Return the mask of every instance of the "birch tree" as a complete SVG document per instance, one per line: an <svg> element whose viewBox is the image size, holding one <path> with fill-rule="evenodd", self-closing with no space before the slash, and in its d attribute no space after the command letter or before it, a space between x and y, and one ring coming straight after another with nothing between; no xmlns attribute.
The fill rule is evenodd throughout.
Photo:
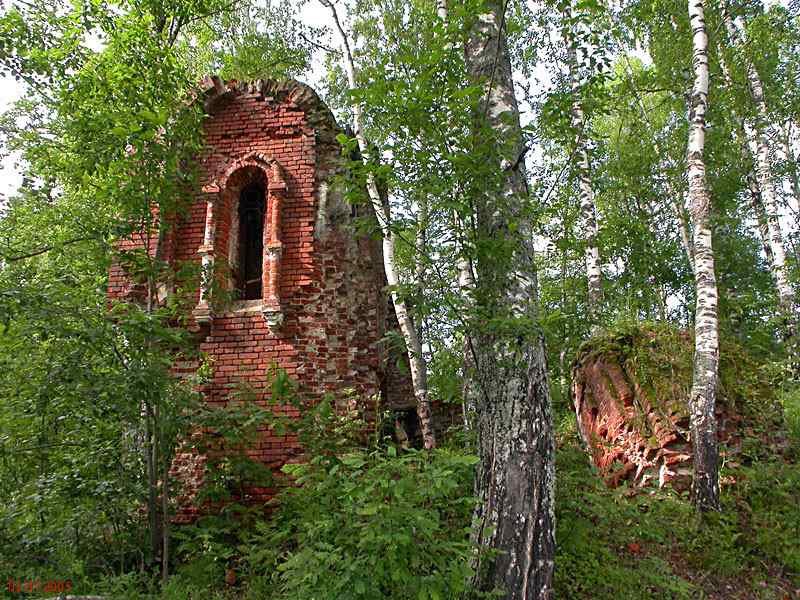
<svg viewBox="0 0 800 600"><path fill-rule="evenodd" d="M424 448L429 449L436 447L436 440L428 392L427 367L423 353L419 333L403 297L398 293L399 277L395 257L396 235L392 227L390 206L381 198L374 172L367 168L366 179L366 186L370 203L375 213L381 231L384 268L399 325L408 350L410 371L417 405L417 412L422 432ZM347 36L342 26L335 5L328 0L320 0L321 4L329 9L340 39L343 65L350 92L358 90L355 65ZM363 110L359 101L354 99L351 103L353 119L353 128L364 165L368 167L373 157L363 129Z"/></svg>
<svg viewBox="0 0 800 600"><path fill-rule="evenodd" d="M677 166L656 135L653 140L657 153L662 159L664 164L660 167L663 174L663 181L670 205L676 217L681 244L691 269L694 270L694 260L690 226L686 210L686 204L684 200L684 195L677 190L670 178L669 171L675 171ZM629 59L626 55L624 59L627 72L631 80L632 90L636 105L642 119L654 130L653 124L648 114L648 110L633 80L634 73Z"/></svg>
<svg viewBox="0 0 800 600"><path fill-rule="evenodd" d="M777 201L770 157L770 143L767 129L769 118L762 81L752 61L745 57L745 65L749 90L756 118L744 122L748 141L754 146L755 174L765 215L772 258L771 265L782 312L786 321L788 336L792 338L796 331L795 302L794 293L791 286L782 231L778 217ZM730 13L726 2L722 9L725 26L732 46L740 45L740 33Z"/></svg>
<svg viewBox="0 0 800 600"><path fill-rule="evenodd" d="M457 242L458 246L455 265L457 274L457 283L462 305L466 308L465 313L471 312L474 293L475 279L473 271L473 266L467 254L468 250L468 244L465 238L470 222L475 216L470 209L466 220L460 215L458 210L452 210L452 227L457 233ZM464 377L462 388L462 411L464 431L469 433L473 428L473 423L476 407L476 400L474 391L470 386L469 378ZM471 336L469 329L465 326L463 345L463 369L466 374L473 366L473 351L474 341ZM449 12L446 0L436 0L436 13L444 28L444 33L447 40L449 23ZM456 140L452 139L447 140L450 147L455 148L458 144ZM446 47L453 47L448 39Z"/></svg>
<svg viewBox="0 0 800 600"><path fill-rule="evenodd" d="M596 325L602 306L603 297L602 290L602 276L597 238L598 233L597 214L591 177L588 144L582 98L582 89L578 58L578 43L570 22L570 8L565 11L567 32L565 41L568 46L568 63L570 78L572 99L571 108L571 125L574 135L574 155L575 167L578 179L579 193L582 222L582 235L585 245L584 256L588 289L588 305L591 319Z"/></svg>
<svg viewBox="0 0 800 600"><path fill-rule="evenodd" d="M798 162L797 157L791 149L790 136L790 125L788 124L780 135L780 144L783 156L787 166L789 185L794 205L793 210L797 218L800 219L800 179L798 176L797 166Z"/></svg>
<svg viewBox="0 0 800 600"><path fill-rule="evenodd" d="M767 217L763 204L760 186L756 175L755 160L748 142L748 137L746 133L746 124L744 120L740 120L734 131L734 140L740 147L740 152L743 166L745 170L745 180L749 202L757 227L762 245L762 249L772 272L774 272L774 260ZM733 78L722 48L720 45L720 65L726 86L730 89L734 88Z"/></svg>
<svg viewBox="0 0 800 600"><path fill-rule="evenodd" d="M692 485L693 504L701 511L719 510L718 452L715 407L718 377L719 344L718 321L718 294L715 271L710 218L711 200L707 187L704 153L709 80L708 45L704 14L704 0L689 0L688 5L693 46L692 61L694 80L689 109L689 136L687 152L688 200L693 229L694 262L696 297L694 371L689 403L694 475Z"/></svg>
<svg viewBox="0 0 800 600"><path fill-rule="evenodd" d="M475 364L469 375L477 396L477 427L479 462L476 477L478 503L474 517L474 536L477 543L493 552L476 557L475 587L483 592L499 588L506 600L528 600L553 598L554 523L554 439L543 338L536 322L536 281L530 218L526 212L527 186L522 158L524 150L505 29L505 3L493 0L484 3L470 30L464 53L468 75L473 82L483 86L484 94L476 109L473 154L478 154L491 175L476 181L473 195L476 208L478 235L475 292L477 313L474 350Z"/></svg>

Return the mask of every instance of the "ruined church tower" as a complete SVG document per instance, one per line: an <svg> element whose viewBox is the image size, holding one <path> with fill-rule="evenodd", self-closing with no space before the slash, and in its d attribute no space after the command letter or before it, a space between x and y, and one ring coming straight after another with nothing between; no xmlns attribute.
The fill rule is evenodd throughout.
<svg viewBox="0 0 800 600"><path fill-rule="evenodd" d="M197 331L199 350L207 356L214 372L203 393L208 403L225 403L232 390L243 383L258 391L256 401L266 401L268 372L275 365L299 383L301 393L312 401L328 392L339 394L348 389L368 413L379 403L385 408L413 413L414 398L407 374L401 373L385 342L385 333L396 326L393 307L387 293L380 243L367 230L355 228L357 218L374 218L369 205L356 208L346 202L339 176L347 172L337 135L340 131L332 114L310 87L296 81L261 81L227 84L215 77L203 81L201 99L205 104L205 151L200 161L200 192L163 241L162 256L175 265L190 261L214 274L215 283L234 299L221 309L215 308L211 287L202 284L194 292L191 327ZM250 454L276 470L298 450L295 440L265 432ZM111 269L109 296L123 298L130 293L131 283L119 266ZM274 491L260 490L266 500Z"/></svg>

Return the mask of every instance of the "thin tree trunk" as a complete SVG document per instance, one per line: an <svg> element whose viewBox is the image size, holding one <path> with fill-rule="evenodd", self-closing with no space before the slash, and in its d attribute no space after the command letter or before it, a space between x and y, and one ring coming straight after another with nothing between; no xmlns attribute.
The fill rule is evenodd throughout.
<svg viewBox="0 0 800 600"><path fill-rule="evenodd" d="M796 235L800 230L800 180L798 176L797 158L791 149L790 141L791 127L791 121L785 125L785 130L781 131L780 142L787 166L790 190L792 194L793 207L790 202L790 209L794 218L794 230ZM800 253L798 245L795 240L792 244L792 251L794 255L796 264L800 264ZM796 326L795 334L800 336L800 326ZM796 344L800 343L795 339Z"/></svg>
<svg viewBox="0 0 800 600"><path fill-rule="evenodd" d="M427 252L427 235L429 224L429 202L424 190L419 199L417 217L417 226L415 242L415 267L414 274L416 289L416 293L417 305L422 306L424 299L424 291L426 288L426 276L427 272L426 268ZM425 338L426 324L424 318L420 312L419 322L415 323L417 335L420 341L420 350L422 349L422 345Z"/></svg>
<svg viewBox="0 0 800 600"><path fill-rule="evenodd" d="M475 152L480 152L497 177L482 177L474 182L479 241L512 243L509 252L480 251L477 258L476 304L480 318L476 324L475 365L472 375L478 395L477 420L479 463L476 476L476 494L479 502L474 516L474 539L482 547L493 551L491 556L481 555L476 559L474 587L481 592L499 588L506 600L552 599L555 538L554 493L554 440L543 336L536 323L536 274L534 265L532 228L525 210L527 193L518 107L514 92L510 59L504 32L505 16L499 0L486 1L483 14L477 16L464 49L468 75L473 82L484 86L486 96L476 112Z"/></svg>
<svg viewBox="0 0 800 600"><path fill-rule="evenodd" d="M742 127L741 136L741 151L743 163L747 169L746 178L746 182L750 204L758 229L763 251L768 263L770 270L774 272L774 256L772 252L772 247L770 243L770 233L767 219L762 200L761 190L753 168L753 158L748 145Z"/></svg>
<svg viewBox="0 0 800 600"><path fill-rule="evenodd" d="M465 327L463 345L463 359L462 363L464 375L462 385L462 397L464 409L464 423L465 433L469 434L473 431L478 401L475 388L471 381L469 374L475 367L473 354L474 348L474 341L470 331ZM474 294L475 282L471 263L463 253L464 244L462 242L462 252L458 257L456 263L459 290L463 301L468 311L472 308L474 301ZM454 224L458 227L460 222L458 216L454 213Z"/></svg>
<svg viewBox="0 0 800 600"><path fill-rule="evenodd" d="M154 406L145 399L141 401L145 422L145 459L148 483L148 520L152 565L157 564L161 546L158 533L157 464L158 449L157 426L157 419ZM146 290L146 304L145 309L148 315L152 314L154 306L153 299L155 288L154 276L151 262L151 268L147 275ZM150 246L152 226L152 208L148 205L145 219L142 229L145 233L144 243L146 256L150 259Z"/></svg>
<svg viewBox="0 0 800 600"><path fill-rule="evenodd" d="M399 283L395 259L395 235L391 227L391 216L389 207L382 202L373 171L368 170L366 178L367 192L381 230L384 262L384 268L400 328L408 350L412 383L416 397L417 411L421 427L424 447L430 449L436 447L436 439L428 392L427 369L419 336L416 327L403 299L396 291ZM350 90L356 91L357 87L354 63L347 36L342 27L334 4L328 0L320 0L321 4L329 9L340 37L344 67ZM351 106L353 113L353 126L361 154L365 165L369 163L371 156L370 150L363 132L362 109L358 101L354 101Z"/></svg>
<svg viewBox="0 0 800 600"><path fill-rule="evenodd" d="M796 235L800 230L800 180L798 176L797 158L791 149L790 142L790 123L786 125L786 130L782 132L781 139L781 144L788 170L789 182L791 192L794 206L789 205L794 217L794 229ZM795 256L795 260L796 264L800 264L800 252L796 242L792 244L792 251ZM800 326L795 333L800 335Z"/></svg>
<svg viewBox="0 0 800 600"><path fill-rule="evenodd" d="M690 124L687 158L687 170L689 185L689 211L693 222L696 295L694 371L689 401L691 438L693 446L694 474L692 485L692 495L695 506L701 511L719 510L718 451L715 406L718 375L719 346L718 331L718 295L715 272L710 219L710 197L707 189L704 156L705 117L708 104L708 40L704 23L704 0L689 0L688 7L692 34L694 83L689 110Z"/></svg>
<svg viewBox="0 0 800 600"><path fill-rule="evenodd" d="M467 308L464 312L469 312L473 302L475 282L472 265L465 252L467 246L464 240L464 231L467 227L460 218L457 210L452 211L453 226L457 233L458 253L456 260L457 279L462 301ZM473 339L465 326L463 345L463 357L462 364L464 376L462 386L463 417L465 433L469 434L473 431L477 404L476 391L470 384L470 378L467 374L474 368L473 347ZM436 4L438 17L442 22L446 29L448 25L448 8L446 0L437 0ZM448 41L447 48L451 47Z"/></svg>
<svg viewBox="0 0 800 600"><path fill-rule="evenodd" d="M665 186L667 193L670 198L670 202L677 219L681 243L692 273L694 273L694 252L690 227L689 219L686 213L685 204L678 201L679 194L673 188L667 175L665 178Z"/></svg>
<svg viewBox="0 0 800 600"><path fill-rule="evenodd" d="M768 224L763 206L759 184L755 174L753 154L750 148L745 130L745 124L743 120L738 125L738 133L734 132L734 140L739 142L742 164L746 172L745 180L748 190L748 196L753 214L755 218L762 245L762 249L769 265L770 272L774 272L773 258ZM729 89L733 89L734 85L730 70L721 45L719 51L721 68L726 85Z"/></svg>
<svg viewBox="0 0 800 600"><path fill-rule="evenodd" d="M745 122L745 130L747 137L755 146L754 154L757 180L769 232L768 238L772 254L773 273L776 283L781 309L785 317L788 337L792 337L795 327L795 317L794 312L795 300L790 281L783 236L778 218L776 195L770 160L770 146L767 133L768 113L762 83L754 64L745 57L745 63L750 93L757 116L752 124ZM740 41L739 31L730 14L727 3L723 3L723 19L732 45L738 46Z"/></svg>
<svg viewBox="0 0 800 600"><path fill-rule="evenodd" d="M423 193L419 201L417 219L417 226L415 244L416 257L415 276L418 294L421 297L426 285L426 273L425 262L427 254L427 231L429 224L429 205L427 197ZM420 321L419 332L420 338L422 338L422 324Z"/></svg>
<svg viewBox="0 0 800 600"><path fill-rule="evenodd" d="M169 500L169 470L170 466L169 461L165 460L162 471L162 535L162 582L166 583L169 577L170 543ZM166 444L162 441L162 452L165 453Z"/></svg>
<svg viewBox="0 0 800 600"><path fill-rule="evenodd" d="M158 533L157 508L157 481L156 466L154 460L154 433L152 429L153 420L149 404L145 404L145 458L148 486L148 522L150 543L151 557L152 564L156 564L159 555L160 543Z"/></svg>
<svg viewBox="0 0 800 600"><path fill-rule="evenodd" d="M569 57L569 66L571 81L572 102L571 107L571 124L575 137L575 162L578 179L583 238L585 245L584 255L588 290L588 302L589 312L593 325L597 325L601 311L603 298L602 287L602 277L599 252L597 241L598 231L595 202L590 173L590 166L584 120L584 114L581 99L581 89L575 40L568 39L564 41L570 46ZM568 10L564 13L569 16Z"/></svg>
<svg viewBox="0 0 800 600"><path fill-rule="evenodd" d="M752 172L748 172L746 176L746 180L751 207L756 218L758 228L762 244L762 248L771 270L774 264L774 257L772 253L772 248L769 242L769 228L761 197L761 193L755 176Z"/></svg>

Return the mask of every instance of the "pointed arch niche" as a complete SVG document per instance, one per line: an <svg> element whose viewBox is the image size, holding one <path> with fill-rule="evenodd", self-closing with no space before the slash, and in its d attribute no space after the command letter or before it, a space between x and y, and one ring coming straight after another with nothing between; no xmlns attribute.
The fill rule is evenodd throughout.
<svg viewBox="0 0 800 600"><path fill-rule="evenodd" d="M282 250L281 229L281 212L286 190L286 183L279 163L258 153L254 153L236 161L216 180L202 188L208 195L203 246L199 249L205 275L198 304L193 314L199 325L210 323L213 317L213 311L210 303L212 291L211 280L218 287L228 291L234 298L233 311L260 309L270 329L278 329L283 321L280 293L280 279Z"/></svg>

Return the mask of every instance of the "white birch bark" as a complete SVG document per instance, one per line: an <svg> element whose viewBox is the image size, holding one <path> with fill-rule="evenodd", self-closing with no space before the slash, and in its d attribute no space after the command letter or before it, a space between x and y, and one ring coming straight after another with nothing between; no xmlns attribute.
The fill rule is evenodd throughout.
<svg viewBox="0 0 800 600"><path fill-rule="evenodd" d="M677 219L679 232L681 243L692 273L694 273L694 251L690 226L685 207L685 203L678 200L681 196L674 188L668 176L665 176L665 189L670 199L670 203Z"/></svg>
<svg viewBox="0 0 800 600"><path fill-rule="evenodd" d="M774 267L772 249L770 242L770 235L765 212L763 206L760 187L755 174L753 153L748 142L748 137L745 131L746 125L744 119L739 123L738 132L733 134L734 138L739 144L743 167L746 171L745 181L747 186L749 202L755 219L764 254L769 265L770 272L774 272ZM725 82L729 89L733 89L734 83L721 44L719 50L721 68Z"/></svg>
<svg viewBox="0 0 800 600"><path fill-rule="evenodd" d="M787 327L790 337L795 328L795 300L790 281L783 236L778 216L776 193L774 184L770 159L770 145L767 128L769 118L762 83L754 64L745 57L745 64L750 92L756 115L752 123L745 122L745 133L754 146L754 153L757 180L769 232L768 240L771 248L773 273L781 307L787 321ZM739 31L731 16L726 2L722 9L724 22L732 45L738 46L740 42Z"/></svg>
<svg viewBox="0 0 800 600"><path fill-rule="evenodd" d="M718 377L719 338L718 333L718 300L710 219L710 198L707 187L704 157L705 119L708 103L708 44L704 16L704 0L689 0L688 9L692 34L694 83L691 95L689 113L690 118L687 154L687 172L689 184L689 211L693 223L696 295L694 369L689 402L694 474L692 485L692 494L695 505L700 511L719 510L718 449L716 431L715 405Z"/></svg>
<svg viewBox="0 0 800 600"><path fill-rule="evenodd" d="M761 192L757 180L753 171L749 170L746 176L746 181L751 208L755 217L762 245L762 249L764 253L771 270L774 269L774 257L772 253L772 247L770 243L770 234L767 220L762 201ZM743 158L746 164L752 164L752 158L745 142L742 147Z"/></svg>
<svg viewBox="0 0 800 600"><path fill-rule="evenodd" d="M452 221L454 229L459 232L456 265L458 287L465 312L470 312L473 305L473 297L475 281L472 265L466 254L466 244L464 240L464 232L469 225L464 223L457 211L452 210ZM465 326L463 345L463 360L462 364L464 375L462 386L463 414L463 423L465 432L469 433L473 430L477 404L476 391L471 384L469 373L474 367L474 346L470 331ZM446 29L448 25L448 8L446 0L437 0L436 4L438 17Z"/></svg>
<svg viewBox="0 0 800 600"><path fill-rule="evenodd" d="M471 378L469 374L475 367L473 338L471 333L465 326L463 345L463 360L462 364L464 375L462 388L464 431L469 434L473 429L477 409L478 401L475 388L471 383ZM474 308L474 295L475 282L472 265L464 253L466 244L462 240L460 242L461 247L456 262L459 290L463 305L468 313ZM455 227L461 229L465 227L454 211L453 222Z"/></svg>
<svg viewBox="0 0 800 600"><path fill-rule="evenodd" d="M417 406L417 412L421 426L424 448L429 449L436 447L436 440L428 392L427 375L427 367L422 351L422 346L416 327L404 301L396 291L399 281L395 259L395 235L391 227L391 216L389 206L382 201L373 172L367 171L367 192L381 231L384 268L399 325L409 353L410 370ZM357 90L355 67L347 36L342 27L334 4L328 0L320 0L321 4L329 9L340 37L344 69L347 75L348 85L351 90ZM353 113L353 126L360 151L365 165L370 161L370 150L363 132L363 111L359 102L354 101L351 106Z"/></svg>
<svg viewBox="0 0 800 600"><path fill-rule="evenodd" d="M446 0L437 0L436 2L437 10L437 14L439 18L443 21L445 25L447 25L448 13L447 3Z"/></svg>
<svg viewBox="0 0 800 600"><path fill-rule="evenodd" d="M584 114L581 99L581 89L575 40L565 40L569 46L569 66L572 98L571 111L571 125L575 135L575 163L578 179L580 206L582 221L582 235L585 245L584 255L588 290L588 302L590 318L595 326L598 322L603 300L601 271L599 249L597 243L598 229L595 202L590 173L590 164L584 122ZM569 10L564 13L569 17Z"/></svg>
<svg viewBox="0 0 800 600"><path fill-rule="evenodd" d="M426 285L426 273L427 273L425 261L427 260L427 238L429 223L429 202L427 196L423 193L419 199L418 203L417 218L417 226L415 240L415 282L417 290L417 296L421 301ZM424 338L425 325L424 321L421 317L418 326L419 338Z"/></svg>
<svg viewBox="0 0 800 600"><path fill-rule="evenodd" d="M510 59L504 31L504 2L488 0L471 28L464 52L469 80L484 87L484 98L476 109L475 151L492 172L481 175L474 183L479 242L513 244L502 252L483 251L479 243L476 264L476 304L481 320L476 318L474 385L478 397L477 424L479 462L476 475L476 495L479 499L474 518L474 540L482 547L495 551L489 556L476 557L474 587L479 591L503 590L500 597L509 600L541 600L553 598L553 574L555 539L554 490L554 440L543 336L536 324L536 275L534 263L532 226L526 213L527 184L521 159L523 148L519 112L514 92Z"/></svg>

